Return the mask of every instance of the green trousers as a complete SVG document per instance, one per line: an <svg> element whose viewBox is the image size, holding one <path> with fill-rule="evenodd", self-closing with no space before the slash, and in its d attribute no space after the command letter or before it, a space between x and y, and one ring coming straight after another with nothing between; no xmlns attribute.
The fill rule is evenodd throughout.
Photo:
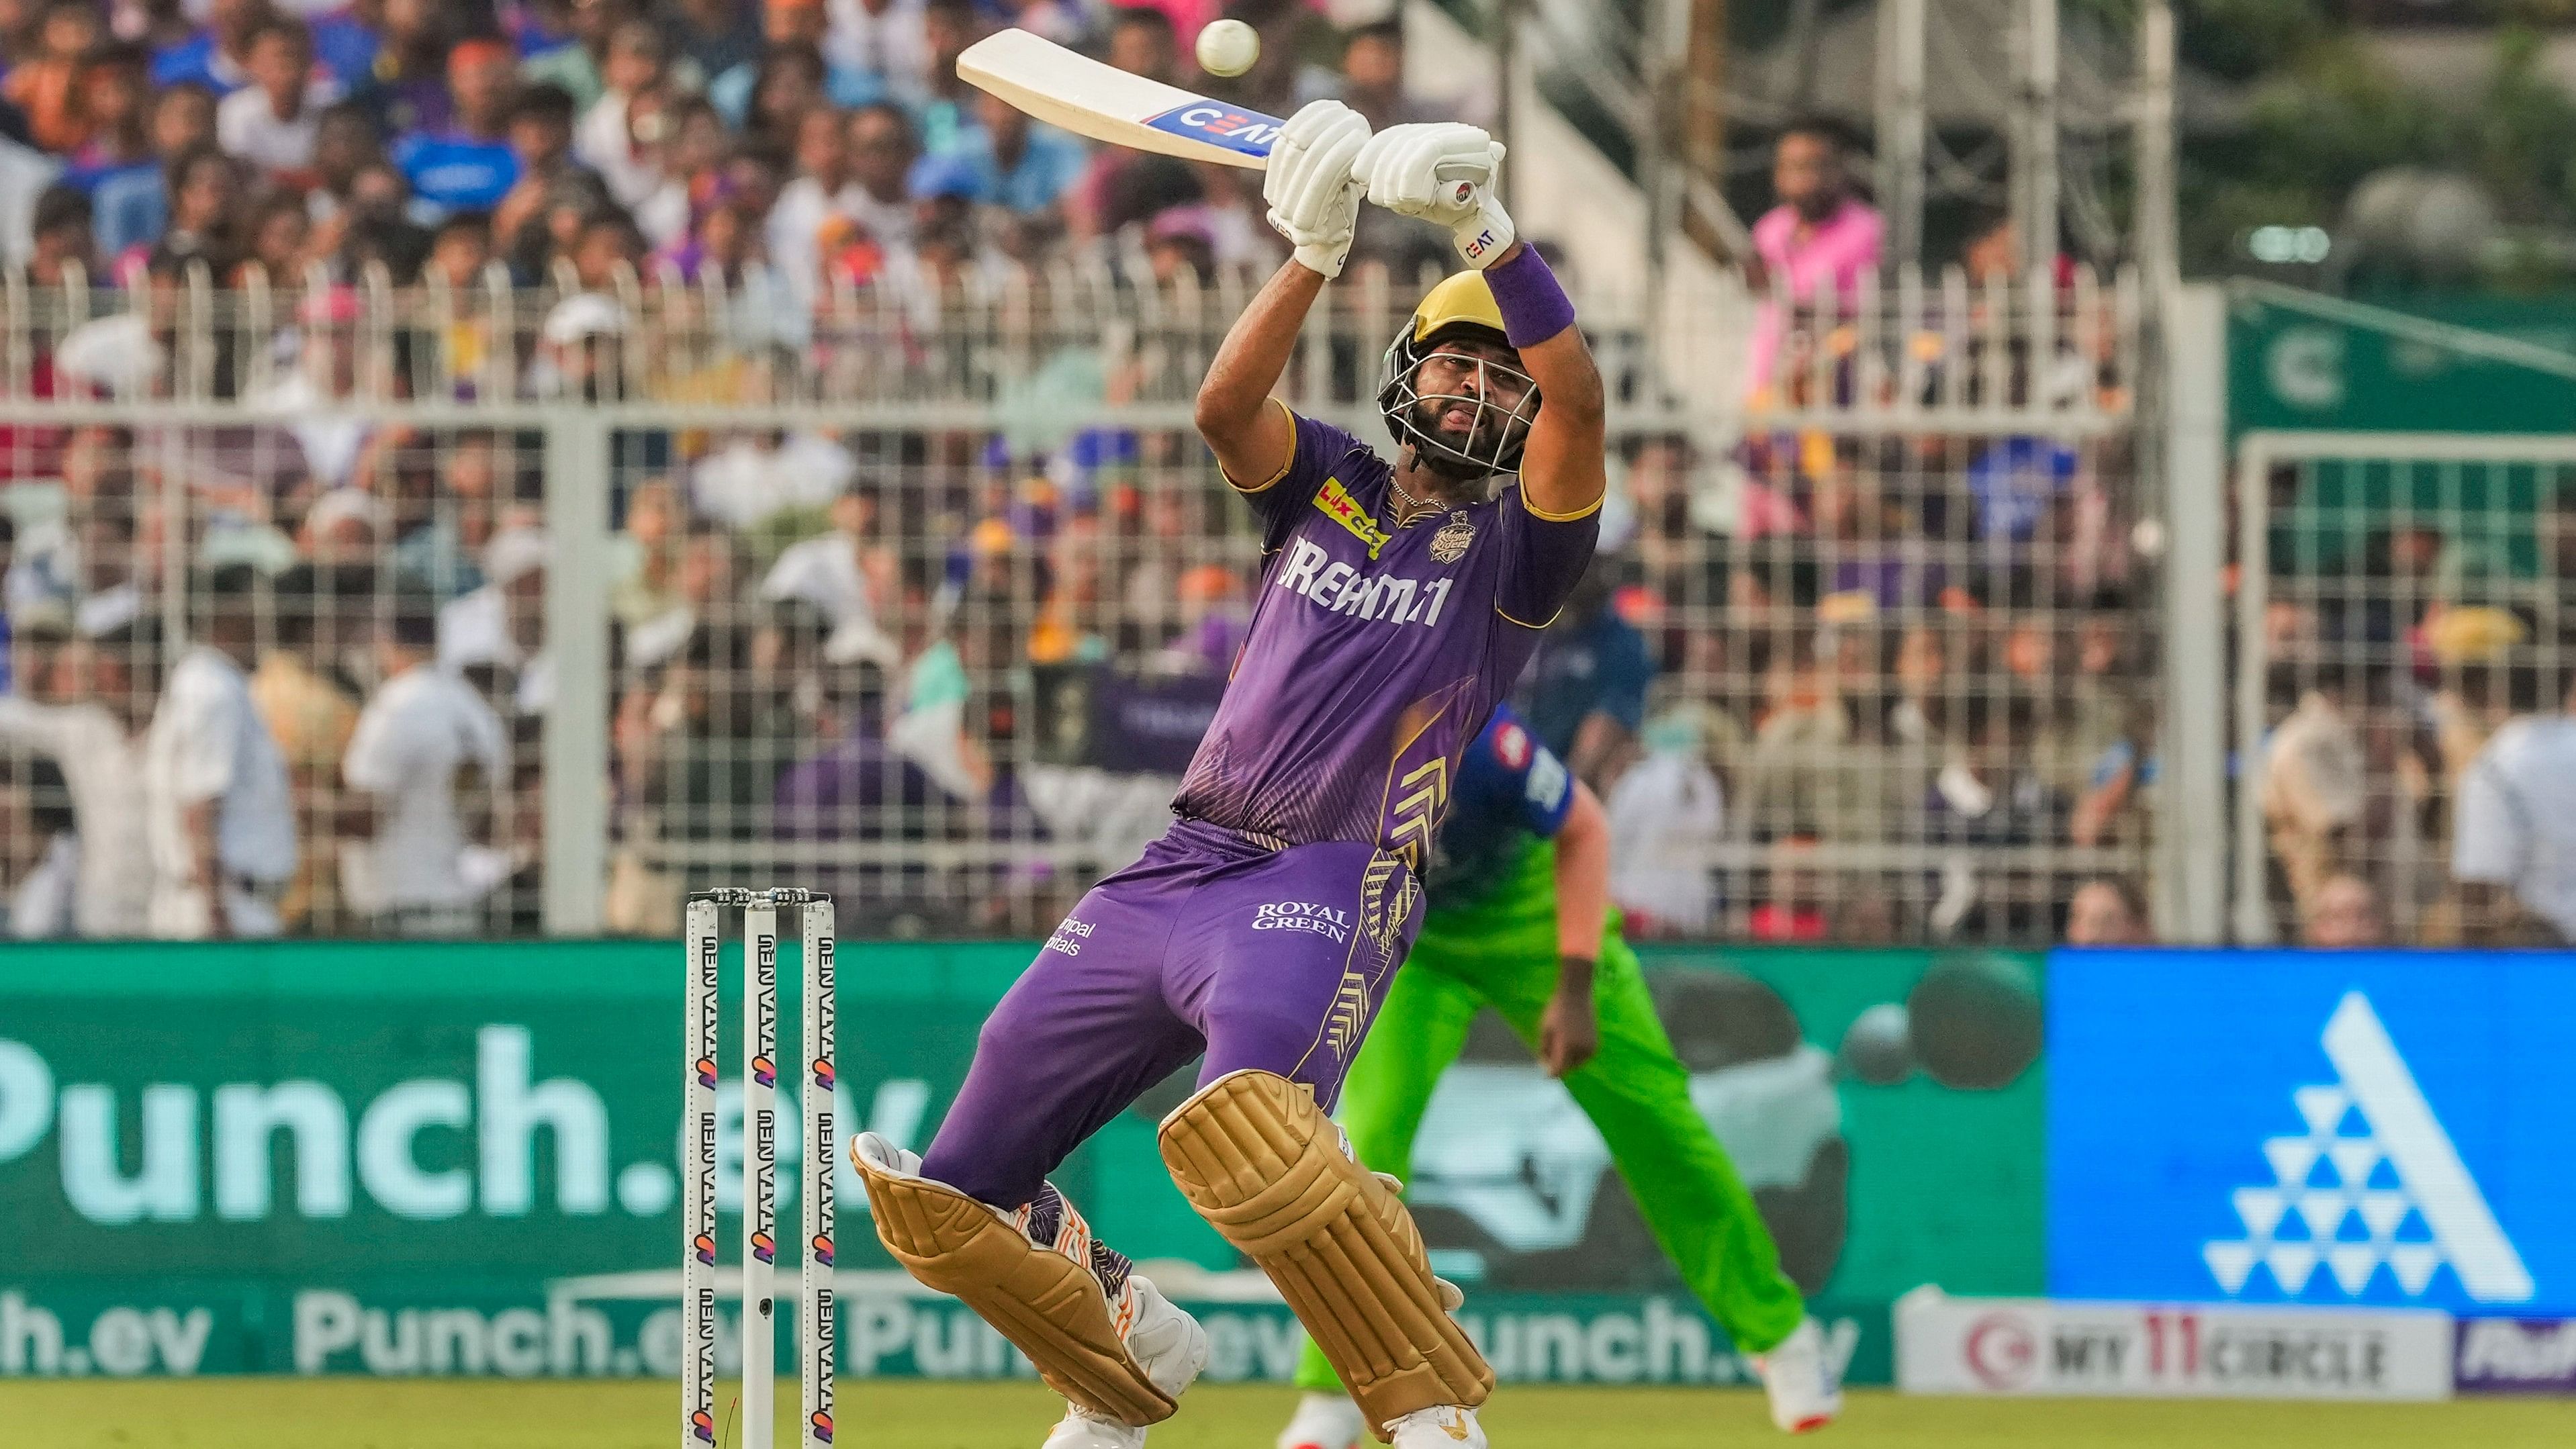
<svg viewBox="0 0 2576 1449"><path fill-rule="evenodd" d="M1653 1008L1636 955L1622 939L1615 915L1605 931L1594 982L1600 1051L1565 1084L1597 1129L1658 1243L1740 1352L1760 1353L1774 1348L1794 1330L1806 1312L1798 1289L1779 1268L1776 1245L1727 1155L1688 1097L1688 1079ZM1552 849L1536 843L1490 903L1454 912L1435 907L1393 984L1346 1081L1338 1115L1360 1160L1369 1169L1409 1179L1412 1147L1439 1078L1461 1053L1477 1009L1489 1003L1532 1050L1558 975ZM1341 1387L1331 1367L1310 1340L1294 1379L1300 1388L1329 1392Z"/></svg>

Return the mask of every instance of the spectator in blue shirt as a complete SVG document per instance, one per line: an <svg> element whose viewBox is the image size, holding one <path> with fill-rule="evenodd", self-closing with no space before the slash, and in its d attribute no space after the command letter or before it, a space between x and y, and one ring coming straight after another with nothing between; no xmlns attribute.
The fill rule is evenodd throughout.
<svg viewBox="0 0 2576 1449"><path fill-rule="evenodd" d="M205 86L220 96L250 84L247 65L250 37L271 14L266 0L210 0L205 25L181 42L158 51L152 59L151 79L157 87L192 81Z"/></svg>
<svg viewBox="0 0 2576 1449"><path fill-rule="evenodd" d="M1979 536L1993 549L2030 541L2051 502L2068 491L2077 477L2080 461L2075 449L2055 440L2033 437L2007 437L1990 446L1968 469L1968 484L1975 502Z"/></svg>
<svg viewBox="0 0 2576 1449"><path fill-rule="evenodd" d="M530 4L504 5L502 19L504 31L509 34L522 60L552 53L577 43L580 37L573 19L574 7L566 0L530 0Z"/></svg>
<svg viewBox="0 0 2576 1449"><path fill-rule="evenodd" d="M382 46L383 0L355 0L345 7L311 17L309 27L316 60L348 92L355 93L371 81Z"/></svg>
<svg viewBox="0 0 2576 1449"><path fill-rule="evenodd" d="M423 221L433 221L457 210L489 211L498 206L519 178L520 163L505 134L517 63L506 42L479 39L458 46L450 57L448 72L455 113L453 125L439 132L417 131L398 138L391 155L412 188Z"/></svg>
<svg viewBox="0 0 2576 1449"><path fill-rule="evenodd" d="M1022 215L1053 209L1083 173L1087 160L1086 148L1065 133L1032 123L1026 114L992 94L979 94L977 111L981 126L960 136L951 154L974 172L978 181L977 200Z"/></svg>
<svg viewBox="0 0 2576 1449"><path fill-rule="evenodd" d="M147 55L138 47L110 44L84 60L77 86L80 107L93 128L89 140L74 154L62 180L91 196L99 240L110 257L157 237L166 218L160 179L160 159L154 152L147 111L151 103Z"/></svg>
<svg viewBox="0 0 2576 1449"><path fill-rule="evenodd" d="M926 286L942 287L983 263L986 250L977 215L977 199L981 186L980 178L963 159L953 156L926 155L914 164L907 184L914 201L914 249Z"/></svg>
<svg viewBox="0 0 2576 1449"><path fill-rule="evenodd" d="M213 92L201 83L185 80L152 96L148 127L149 150L137 164L101 167L84 175L77 166L70 179L91 189L100 254L111 260L140 255L160 240L169 220L169 194L165 184L167 166L174 158L214 144L216 102Z"/></svg>
<svg viewBox="0 0 2576 1449"><path fill-rule="evenodd" d="M70 154L65 178L87 189L100 176L125 167L155 164L149 120L153 92L148 77L148 55L138 47L117 43L99 47L82 60L75 83L75 102L88 129L87 139Z"/></svg>

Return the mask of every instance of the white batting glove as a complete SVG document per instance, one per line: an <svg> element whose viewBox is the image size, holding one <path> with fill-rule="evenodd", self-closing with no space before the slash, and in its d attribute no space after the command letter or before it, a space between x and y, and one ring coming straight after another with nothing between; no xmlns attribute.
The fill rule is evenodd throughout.
<svg viewBox="0 0 2576 1449"><path fill-rule="evenodd" d="M1338 101L1319 100L1306 105L1287 121L1273 149L1262 187L1270 224L1292 243L1294 260L1329 279L1341 275L1352 240L1363 183L1353 173L1353 164L1372 133L1363 117Z"/></svg>
<svg viewBox="0 0 2576 1449"><path fill-rule="evenodd" d="M1516 239L1516 227L1497 198L1494 184L1506 149L1480 128L1460 122L1400 124L1372 137L1355 162L1355 172L1366 185L1369 201L1393 211L1447 227L1462 258L1480 270L1498 258Z"/></svg>

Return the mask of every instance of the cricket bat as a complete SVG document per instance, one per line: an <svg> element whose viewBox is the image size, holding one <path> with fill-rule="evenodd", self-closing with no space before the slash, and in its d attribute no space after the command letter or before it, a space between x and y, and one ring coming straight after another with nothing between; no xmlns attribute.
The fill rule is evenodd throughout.
<svg viewBox="0 0 2576 1449"><path fill-rule="evenodd" d="M1001 98L1035 118L1098 141L1181 158L1263 170L1284 123L1280 118L1231 106L1092 60L1028 31L1006 28L975 43L958 56L959 78Z"/></svg>

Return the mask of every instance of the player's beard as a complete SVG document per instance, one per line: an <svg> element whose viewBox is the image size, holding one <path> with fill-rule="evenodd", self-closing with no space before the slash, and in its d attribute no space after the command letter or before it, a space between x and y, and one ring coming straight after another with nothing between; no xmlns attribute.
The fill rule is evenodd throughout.
<svg viewBox="0 0 2576 1449"><path fill-rule="evenodd" d="M1488 402L1482 409L1450 397L1418 398L1412 405L1412 422L1419 435L1439 443L1439 448L1417 446L1414 451L1418 464L1456 491L1481 482L1497 471L1491 464L1467 460L1500 455L1500 430L1510 425L1507 413ZM1464 425L1447 424L1444 417L1452 407L1468 407L1477 414L1473 421Z"/></svg>

